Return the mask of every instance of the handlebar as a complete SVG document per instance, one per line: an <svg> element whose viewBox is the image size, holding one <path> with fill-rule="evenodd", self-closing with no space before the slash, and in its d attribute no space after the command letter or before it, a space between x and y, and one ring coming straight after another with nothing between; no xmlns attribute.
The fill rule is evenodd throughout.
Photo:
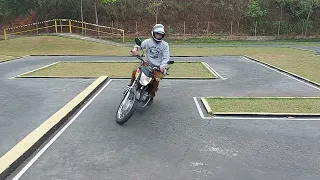
<svg viewBox="0 0 320 180"><path fill-rule="evenodd" d="M149 64L150 66L149 62L148 62L141 57L144 57L139 55L135 55L132 53L132 49L130 52L131 52L133 56L134 56L140 60L144 62ZM155 66L156 67L151 67L155 70L161 72L160 68ZM168 71L162 72L166 74L164 75L169 75L167 72ZM167 67L166 70L168 70Z"/></svg>

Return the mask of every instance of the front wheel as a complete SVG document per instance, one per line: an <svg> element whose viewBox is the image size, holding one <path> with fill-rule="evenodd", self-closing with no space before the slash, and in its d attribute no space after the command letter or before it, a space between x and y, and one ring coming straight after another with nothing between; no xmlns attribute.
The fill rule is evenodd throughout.
<svg viewBox="0 0 320 180"><path fill-rule="evenodd" d="M121 125L125 123L130 119L134 112L136 108L137 104L137 99L136 99L134 94L132 91L128 91L124 97L118 108L118 109L116 117L116 122Z"/></svg>

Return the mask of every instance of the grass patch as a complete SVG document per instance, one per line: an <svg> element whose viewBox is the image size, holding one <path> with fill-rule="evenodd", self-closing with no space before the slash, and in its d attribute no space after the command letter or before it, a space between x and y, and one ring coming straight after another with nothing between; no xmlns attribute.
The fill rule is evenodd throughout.
<svg viewBox="0 0 320 180"><path fill-rule="evenodd" d="M108 76L112 78L127 78L131 77L131 73L135 65L139 65L139 62L61 62L51 66L20 76L23 77L83 77L93 77ZM170 75L165 78L215 78L216 76L211 73L202 63L198 62L177 62L171 66Z"/></svg>
<svg viewBox="0 0 320 180"><path fill-rule="evenodd" d="M177 55L182 54L192 56L199 55L208 56L219 55L217 56L230 55L237 55L241 56L246 55L253 57L262 61L278 67L306 78L316 82L320 84L320 56L315 55L315 53L310 51L299 50L290 48L260 47L216 47L214 48L171 48L171 55Z"/></svg>
<svg viewBox="0 0 320 180"><path fill-rule="evenodd" d="M315 114L320 114L320 98L205 98L212 110L212 114L219 113L278 113L285 113L283 114L292 113Z"/></svg>
<svg viewBox="0 0 320 180"><path fill-rule="evenodd" d="M60 37L52 36L37 36L35 37L23 37L9 40L5 41L0 41L1 54L8 56L14 56L19 57L17 56L34 55L107 55L124 56L122 55L128 56L130 51L133 48L120 47L82 40L80 39L76 39Z"/></svg>
<svg viewBox="0 0 320 180"><path fill-rule="evenodd" d="M198 56L237 55L242 56L247 55L296 74L316 82L320 83L320 56L314 55L314 52L300 50L288 48L268 47L209 47L203 48L181 47L171 47L170 50L172 56L178 55L193 56ZM28 37L13 39L6 41L0 41L1 55L4 60L8 56L12 56L16 57L34 54L35 55L45 55L49 54L64 55L66 54L71 55L103 55L126 56L130 54L131 47L119 47L98 43L82 40L61 37L47 36L41 36L37 37Z"/></svg>
<svg viewBox="0 0 320 180"><path fill-rule="evenodd" d="M5 61L15 58L12 56L0 55L0 63L1 61Z"/></svg>

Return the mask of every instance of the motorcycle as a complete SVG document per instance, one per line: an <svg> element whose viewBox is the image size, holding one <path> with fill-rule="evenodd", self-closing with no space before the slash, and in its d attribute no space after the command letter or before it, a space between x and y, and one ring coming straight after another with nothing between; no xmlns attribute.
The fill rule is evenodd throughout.
<svg viewBox="0 0 320 180"><path fill-rule="evenodd" d="M162 80L165 75L169 75L168 71L171 66L167 67L164 73L161 72L159 67L155 67L142 58L144 53L142 49L143 54L141 56L139 55L136 56L141 62L139 67L137 69L135 75L135 80L133 84L124 91L124 96L118 108L116 115L116 122L121 125L127 122L131 117L134 113L137 107L146 107L151 99L151 95L149 94L148 90L154 81L158 81ZM141 41L138 37L134 40L136 44L141 47ZM170 65L175 62L170 60L167 64Z"/></svg>

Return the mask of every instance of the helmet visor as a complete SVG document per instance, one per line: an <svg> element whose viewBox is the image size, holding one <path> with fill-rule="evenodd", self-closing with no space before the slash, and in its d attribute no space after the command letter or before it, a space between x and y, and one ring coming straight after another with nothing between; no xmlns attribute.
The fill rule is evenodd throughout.
<svg viewBox="0 0 320 180"><path fill-rule="evenodd" d="M164 34L165 32L164 27L160 25L156 25L158 26L155 26L153 32L155 33Z"/></svg>

